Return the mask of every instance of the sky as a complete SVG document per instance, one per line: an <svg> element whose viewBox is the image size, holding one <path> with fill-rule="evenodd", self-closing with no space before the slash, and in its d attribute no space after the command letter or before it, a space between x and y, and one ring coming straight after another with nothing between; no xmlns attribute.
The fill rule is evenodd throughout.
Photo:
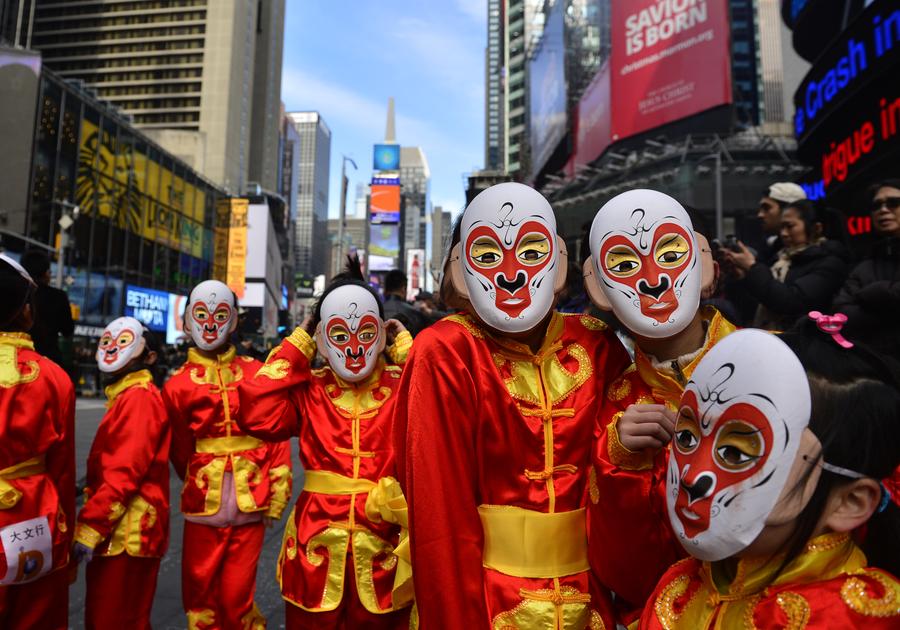
<svg viewBox="0 0 900 630"><path fill-rule="evenodd" d="M464 174L484 166L484 50L486 43L486 0L339 0L319 1L287 0L282 86L282 99L288 112L317 110L332 131L329 198L329 216L338 217L340 204L340 173L343 154L353 159L360 169L355 171L347 164L350 183L347 201L348 214L352 214L357 183L368 182L372 175L372 145L384 139L388 96L395 98L396 140L403 146L422 146L431 171L431 202L455 214L464 208Z"/></svg>

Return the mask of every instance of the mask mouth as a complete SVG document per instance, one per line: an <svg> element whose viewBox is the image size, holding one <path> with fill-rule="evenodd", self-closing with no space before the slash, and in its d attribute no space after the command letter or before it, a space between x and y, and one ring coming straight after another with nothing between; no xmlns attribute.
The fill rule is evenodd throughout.
<svg viewBox="0 0 900 630"><path fill-rule="evenodd" d="M365 367L365 363L363 359L364 355L364 348L360 345L355 352L350 348L345 348L345 367L355 373L357 373Z"/></svg>
<svg viewBox="0 0 900 630"><path fill-rule="evenodd" d="M104 355L103 359L104 363L108 364L112 364L117 360L118 356L118 348L116 347L111 348L111 349L104 351Z"/></svg>
<svg viewBox="0 0 900 630"><path fill-rule="evenodd" d="M218 334L219 329L217 324L202 324L202 337L206 342L211 343L217 340Z"/></svg>

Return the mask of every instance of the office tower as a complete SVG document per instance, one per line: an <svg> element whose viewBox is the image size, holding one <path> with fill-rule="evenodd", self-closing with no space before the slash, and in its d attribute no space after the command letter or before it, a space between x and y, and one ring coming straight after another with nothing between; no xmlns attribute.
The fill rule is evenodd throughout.
<svg viewBox="0 0 900 630"><path fill-rule="evenodd" d="M183 0L177 3L154 0L137 0L128 3L94 1L78 2L37 2L31 46L42 52L44 63L65 78L77 80L132 119L134 125L188 164L231 192L242 193L253 170L254 180L274 187L277 168L278 99L285 0L255 3L244 0ZM250 169L254 155L265 172Z"/></svg>
<svg viewBox="0 0 900 630"><path fill-rule="evenodd" d="M318 112L295 112L288 115L300 137L299 176L299 190L295 215L294 269L296 274L304 274L314 276L327 273L327 255L329 246L327 236L328 194L331 136L331 131Z"/></svg>
<svg viewBox="0 0 900 630"><path fill-rule="evenodd" d="M419 147L401 147L400 164L401 204L404 215L404 239L403 252L412 249L426 249L426 242L427 224L430 220L428 207L430 183L430 171L424 151Z"/></svg>

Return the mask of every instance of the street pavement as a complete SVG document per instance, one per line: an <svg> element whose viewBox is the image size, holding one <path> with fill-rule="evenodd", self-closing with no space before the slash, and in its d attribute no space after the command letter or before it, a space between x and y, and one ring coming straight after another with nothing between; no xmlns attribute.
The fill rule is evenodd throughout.
<svg viewBox="0 0 900 630"><path fill-rule="evenodd" d="M151 620L152 627L158 630L178 630L186 628L186 620L181 603L181 559L183 519L179 509L180 501L181 481L170 467L171 486L170 539L168 552L161 562ZM284 523L302 486L302 472L296 457L296 445L292 444L294 483L293 497L280 523L266 531L264 546L259 561L257 577L256 603L267 619L269 628L284 628L284 609L278 585L275 578L275 569L282 538ZM88 453L97 428L105 410L103 399L81 398L76 403L76 477L79 489L84 486ZM77 581L70 589L69 624L71 628L84 628L85 579L84 568L80 567ZM83 499L78 496L77 506L80 510Z"/></svg>

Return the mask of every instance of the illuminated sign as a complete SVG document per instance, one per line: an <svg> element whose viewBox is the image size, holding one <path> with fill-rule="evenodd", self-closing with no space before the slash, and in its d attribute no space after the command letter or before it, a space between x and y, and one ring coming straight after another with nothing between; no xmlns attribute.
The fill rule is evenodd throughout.
<svg viewBox="0 0 900 630"><path fill-rule="evenodd" d="M372 185L370 196L370 221L372 224L391 223L399 223L400 219L400 206L401 200L400 191L400 187L396 185Z"/></svg>
<svg viewBox="0 0 900 630"><path fill-rule="evenodd" d="M216 206L216 219L213 234L214 245L213 260L213 278L222 281L233 290L239 299L244 296L247 249L247 222L249 202L247 199L233 198L220 200Z"/></svg>
<svg viewBox="0 0 900 630"><path fill-rule="evenodd" d="M870 216L851 216L847 218L847 228L850 235L857 236L872 232L872 220Z"/></svg>
<svg viewBox="0 0 900 630"><path fill-rule="evenodd" d="M374 153L373 168L377 171L392 171L400 169L400 146L396 144L376 144L374 147Z"/></svg>
<svg viewBox="0 0 900 630"><path fill-rule="evenodd" d="M124 314L133 317L141 322L150 330L160 332L166 332L169 305L169 293L140 287L127 284Z"/></svg>

